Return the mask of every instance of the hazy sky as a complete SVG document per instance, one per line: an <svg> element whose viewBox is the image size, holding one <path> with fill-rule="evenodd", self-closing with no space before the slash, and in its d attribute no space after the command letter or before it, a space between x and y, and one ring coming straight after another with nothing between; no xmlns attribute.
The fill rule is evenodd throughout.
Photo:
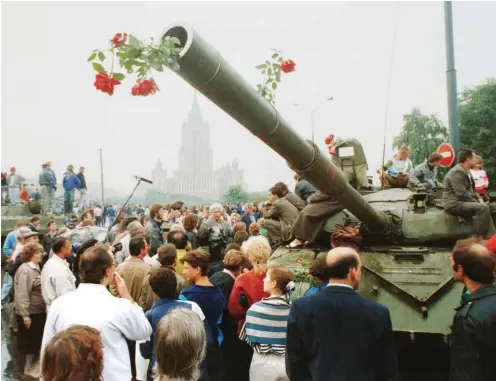
<svg viewBox="0 0 496 381"><path fill-rule="evenodd" d="M329 132L344 137L356 137L362 142L372 170L380 166L386 105L386 93L394 25L397 29L387 125L387 147L390 154L392 138L399 133L403 114L418 106L424 112L437 113L447 125L445 70L444 19L442 2L402 3L246 2L184 2L177 3L120 3L116 2L58 3L2 3L2 172L14 164L24 176L37 176L42 162L51 160L59 177L67 164L85 165L88 182L100 182L99 148L104 148L104 170L106 187L119 188L126 194L135 182L130 175L149 177L158 158L165 162L170 175L177 167L181 126L191 106L194 89L172 72L155 75L162 91L148 98L132 97L129 92L133 82L129 77L111 97L93 89L94 73L86 59L94 48L107 48L109 39L117 32L133 33L140 38L157 37L171 23L186 22L210 43L254 86L260 79L254 67L266 59L271 48L281 49L296 62L296 72L284 76L277 93L276 107L304 138L311 137L310 115L307 109L293 107L294 103L314 104L332 95L335 101L319 106L316 119L316 140L320 144ZM264 190L277 181L290 181L292 175L282 159L216 106L200 94L199 101L204 117L211 125L211 144L216 168L236 158L244 172L248 190ZM496 76L496 3L484 2L454 3L455 53L459 90Z"/></svg>

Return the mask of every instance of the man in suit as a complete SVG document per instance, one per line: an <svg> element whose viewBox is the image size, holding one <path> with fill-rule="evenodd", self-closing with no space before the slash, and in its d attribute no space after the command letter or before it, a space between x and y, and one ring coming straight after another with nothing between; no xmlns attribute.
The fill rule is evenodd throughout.
<svg viewBox="0 0 496 381"><path fill-rule="evenodd" d="M445 178L443 186L443 194L444 208L446 212L452 215L464 217L473 217L474 229L474 233L488 238L496 233L494 224L496 223L496 208L490 206L484 203L483 199L475 192L474 183L469 170L475 167L475 152L469 149L461 149L458 155L458 164L449 171Z"/></svg>
<svg viewBox="0 0 496 381"><path fill-rule="evenodd" d="M361 277L361 261L356 251L346 247L338 247L328 253L327 258L329 285L319 293L298 299L293 303L288 321L286 359L286 369L289 379L293 381L390 381L399 379L397 361L390 315L387 308L362 297L356 293Z"/></svg>
<svg viewBox="0 0 496 381"><path fill-rule="evenodd" d="M297 218L299 213L295 206L292 205L289 201L284 198L282 191L279 187L275 186L269 189L269 197L270 201L266 204L267 208L264 214L264 218L260 224L267 229L267 237L271 244L288 241L291 237L291 228Z"/></svg>

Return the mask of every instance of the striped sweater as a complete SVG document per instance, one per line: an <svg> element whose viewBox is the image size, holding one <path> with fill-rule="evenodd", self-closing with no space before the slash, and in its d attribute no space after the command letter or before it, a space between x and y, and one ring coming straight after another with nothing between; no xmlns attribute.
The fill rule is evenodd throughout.
<svg viewBox="0 0 496 381"><path fill-rule="evenodd" d="M265 298L251 306L246 315L246 324L240 336L242 340L247 342L260 354L266 354L271 353L281 355L285 354L286 343L287 323L291 306L284 297L271 297Z"/></svg>

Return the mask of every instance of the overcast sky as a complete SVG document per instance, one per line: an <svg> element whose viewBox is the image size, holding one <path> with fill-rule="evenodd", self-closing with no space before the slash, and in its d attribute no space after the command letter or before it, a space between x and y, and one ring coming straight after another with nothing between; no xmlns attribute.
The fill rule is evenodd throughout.
<svg viewBox="0 0 496 381"><path fill-rule="evenodd" d="M315 104L332 95L335 101L320 104L316 119L316 140L320 144L329 132L344 137L356 137L362 142L372 170L380 166L386 106L386 94L394 28L397 28L387 125L387 146L389 155L393 137L399 133L403 114L416 107L427 113L437 113L447 125L443 4L439 2L423 3L326 3L184 2L178 3L101 3L2 3L2 153L2 172L14 164L24 176L37 176L42 162L51 160L59 177L67 164L86 167L88 182L100 182L99 147L103 148L105 185L128 193L134 182L131 175L151 177L151 172L159 157L171 175L177 166L181 126L191 106L194 89L172 72L155 75L162 91L147 98L131 97L130 90L133 81L128 78L111 97L93 89L94 73L86 59L94 48L107 48L109 39L117 32L131 33L141 38L158 37L167 25L178 22L188 23L210 43L254 86L260 79L255 66L265 60L271 48L281 49L296 62L296 72L284 76L277 93L276 107L304 138L311 137L310 115L307 109L293 107L294 103ZM201 94L198 99L204 116L210 125L215 168L236 158L244 172L248 190L265 190L278 180L290 182L292 175L281 158ZM459 90L496 76L496 3L484 2L454 3L455 54Z"/></svg>

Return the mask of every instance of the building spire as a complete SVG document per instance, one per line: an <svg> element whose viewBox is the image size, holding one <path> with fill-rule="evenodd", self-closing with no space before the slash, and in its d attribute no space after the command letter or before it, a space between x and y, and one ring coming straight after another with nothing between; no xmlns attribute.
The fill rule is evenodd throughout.
<svg viewBox="0 0 496 381"><path fill-rule="evenodd" d="M202 122L203 119L202 116L198 101L198 91L194 90L192 106L191 108L189 117L190 121L197 122Z"/></svg>

